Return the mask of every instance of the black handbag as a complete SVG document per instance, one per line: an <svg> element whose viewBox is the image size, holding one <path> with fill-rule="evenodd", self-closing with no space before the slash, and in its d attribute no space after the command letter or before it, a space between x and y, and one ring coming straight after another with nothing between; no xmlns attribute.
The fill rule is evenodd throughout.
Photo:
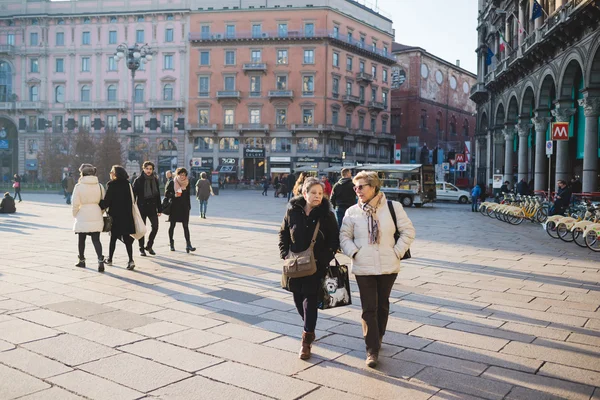
<svg viewBox="0 0 600 400"><path fill-rule="evenodd" d="M392 201L388 200L387 202L394 224L396 228L394 235L395 242L396 244L399 238L400 238L400 234L397 227L397 220L395 212L393 206ZM401 259L402 260L409 259L413 256L411 256L410 247L405 253Z"/></svg>
<svg viewBox="0 0 600 400"><path fill-rule="evenodd" d="M170 215L172 203L171 198L164 197L162 203L162 214L166 215Z"/></svg>
<svg viewBox="0 0 600 400"><path fill-rule="evenodd" d="M103 231L101 232L111 232L113 222L113 218L109 215L107 214L103 216Z"/></svg>

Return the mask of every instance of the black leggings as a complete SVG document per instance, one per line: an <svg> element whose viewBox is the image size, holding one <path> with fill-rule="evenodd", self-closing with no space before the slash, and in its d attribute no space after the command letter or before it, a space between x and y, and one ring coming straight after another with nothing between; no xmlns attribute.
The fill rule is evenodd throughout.
<svg viewBox="0 0 600 400"><path fill-rule="evenodd" d="M189 221L184 221L182 222L181 222L183 226L185 239L187 244L191 243L190 242L189 223ZM173 241L174 230L177 222L175 221L170 221L169 234L169 238L172 243Z"/></svg>
<svg viewBox="0 0 600 400"><path fill-rule="evenodd" d="M79 256L80 260L85 258L85 248L86 236L89 235L91 236L92 240L98 259L99 260L103 258L102 249L102 245L100 241L100 232L96 232L92 233L79 233L78 244Z"/></svg>
<svg viewBox="0 0 600 400"><path fill-rule="evenodd" d="M298 311L304 322L304 331L308 333L314 333L316 327L318 312L317 306L318 306L318 295L305 295L299 292L294 292L293 294L294 302Z"/></svg>
<svg viewBox="0 0 600 400"><path fill-rule="evenodd" d="M111 234L109 249L109 259L112 260L115 251L116 245L117 240L121 238L125 244L127 252L129 259L129 261L133 261L133 248L132 243L133 245L134 240L131 236L127 235L122 235L122 236Z"/></svg>

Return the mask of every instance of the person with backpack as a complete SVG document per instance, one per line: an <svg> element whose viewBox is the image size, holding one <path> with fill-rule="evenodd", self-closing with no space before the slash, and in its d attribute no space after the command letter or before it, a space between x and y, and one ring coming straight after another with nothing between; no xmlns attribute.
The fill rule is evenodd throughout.
<svg viewBox="0 0 600 400"><path fill-rule="evenodd" d="M354 185L352 181L351 169L345 168L341 172L342 178L333 186L331 200L332 207L337 208L337 214L338 225L341 229L342 222L347 209L356 204L357 200L356 194L354 190Z"/></svg>
<svg viewBox="0 0 600 400"><path fill-rule="evenodd" d="M395 201L388 201L381 189L382 182L375 171L361 171L353 179L354 189L358 197L358 203L347 210L340 231L340 243L343 253L351 258L351 271L355 276L359 288L362 310L362 325L367 354L366 365L373 368L378 365L378 358L389 316L389 297L401 266L401 260L408 251L415 238L415 228L400 203Z"/></svg>

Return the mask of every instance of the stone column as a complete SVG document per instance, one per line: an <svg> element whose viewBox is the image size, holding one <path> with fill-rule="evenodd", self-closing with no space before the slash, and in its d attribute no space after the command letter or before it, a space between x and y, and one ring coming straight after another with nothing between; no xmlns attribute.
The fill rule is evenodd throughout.
<svg viewBox="0 0 600 400"><path fill-rule="evenodd" d="M537 111L535 117L531 119L536 132L536 143L535 166L534 190L546 190L547 178L548 180L547 172L548 168L547 159L545 152L546 134L551 118L547 116L547 111Z"/></svg>
<svg viewBox="0 0 600 400"><path fill-rule="evenodd" d="M513 143L515 132L515 128L512 126L506 126L506 128L502 131L504 135L505 145L504 175L504 181L509 181L510 184L513 184L514 179L513 172Z"/></svg>
<svg viewBox="0 0 600 400"><path fill-rule="evenodd" d="M488 183L492 178L492 131L488 129L487 133L486 148L487 157L486 164L486 176L487 182L485 183L487 188Z"/></svg>
<svg viewBox="0 0 600 400"><path fill-rule="evenodd" d="M531 127L531 123L523 122L526 120L521 120L517 127L519 137L518 160L518 181L521 181L523 179L528 180L528 144L529 132Z"/></svg>
<svg viewBox="0 0 600 400"><path fill-rule="evenodd" d="M557 183L560 180L569 181L568 164L569 140L558 140L556 146L556 170L555 179ZM552 114L557 122L570 122L571 118L575 113L575 109L568 106L573 103L570 99L563 102L556 102L556 108L552 110Z"/></svg>
<svg viewBox="0 0 600 400"><path fill-rule="evenodd" d="M584 107L585 121L584 156L583 165L582 188L583 192L597 192L598 190L598 128L598 119L600 115L600 97L587 97L579 100L579 105Z"/></svg>
<svg viewBox="0 0 600 400"><path fill-rule="evenodd" d="M504 136L501 130L497 130L494 134L494 151L493 174L495 174L497 169L498 170L502 171L503 167L503 161L501 157L504 152Z"/></svg>

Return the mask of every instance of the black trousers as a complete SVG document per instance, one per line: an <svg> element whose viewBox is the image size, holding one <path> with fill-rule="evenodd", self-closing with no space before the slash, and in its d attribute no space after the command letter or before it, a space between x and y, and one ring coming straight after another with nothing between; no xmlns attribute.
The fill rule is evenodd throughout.
<svg viewBox="0 0 600 400"><path fill-rule="evenodd" d="M189 221L184 221L180 223L183 225L184 232L184 236L187 244L191 244L190 238L189 227ZM177 223L176 221L170 221L169 234L169 235L170 242L174 242L173 241L174 230Z"/></svg>
<svg viewBox="0 0 600 400"><path fill-rule="evenodd" d="M151 231L148 240L148 247L152 249L159 227L159 219L155 208L151 209L144 207L140 210L141 218L146 226L146 219L149 219L151 224ZM142 237L139 241L139 245L140 249L144 248L145 241L145 237Z"/></svg>
<svg viewBox="0 0 600 400"><path fill-rule="evenodd" d="M118 239L121 239L124 243L126 247L127 252L129 261L133 261L133 246L134 239L130 235L126 235L120 236L111 234L109 249L109 259L112 260L116 247L116 243Z"/></svg>
<svg viewBox="0 0 600 400"><path fill-rule="evenodd" d="M302 318L304 322L304 331L308 333L314 333L316 326L318 314L318 298L317 294L311 295L306 295L300 292L294 292L293 297L297 310L299 314Z"/></svg>
<svg viewBox="0 0 600 400"><path fill-rule="evenodd" d="M86 238L89 234L91 236L93 245L95 249L98 259L99 260L103 259L102 249L102 245L100 241L100 232L96 232L92 233L78 233L78 243L79 259L85 259L85 246Z"/></svg>
<svg viewBox="0 0 600 400"><path fill-rule="evenodd" d="M394 283L397 277L396 272L395 274L362 276L356 275L356 279L359 289L362 308L362 325L366 348L368 353L378 353L380 348L380 342L384 335L386 330L389 314L389 298Z"/></svg>

